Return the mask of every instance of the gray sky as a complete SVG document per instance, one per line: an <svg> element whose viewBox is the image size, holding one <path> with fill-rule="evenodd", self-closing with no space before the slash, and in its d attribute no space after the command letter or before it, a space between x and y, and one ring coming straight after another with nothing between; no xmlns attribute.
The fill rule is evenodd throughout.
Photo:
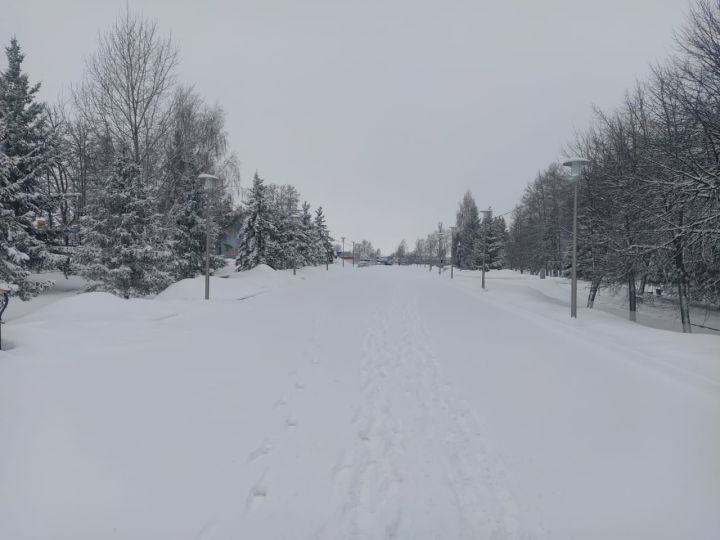
<svg viewBox="0 0 720 540"><path fill-rule="evenodd" d="M242 162L243 183L248 185L256 168L267 181L294 184L311 203L324 205L333 236L357 240L366 238L388 253L404 238L410 243L434 229L440 219L450 225L462 194L469 188L481 209L490 205L499 213L512 208L536 173L558 157L573 133L589 123L593 103L607 109L621 102L624 91L648 73L650 63L663 60L673 49L673 31L684 21L688 0L545 0L539 1L246 0L132 0L130 6L157 20L163 32L171 32L181 47L180 79L195 86L209 103L219 102L226 111L231 144ZM98 33L108 27L126 3L91 0L1 0L0 37L5 45L15 33L26 53L26 67L33 81L43 81L42 98L51 102L82 75L84 58L94 51Z"/></svg>

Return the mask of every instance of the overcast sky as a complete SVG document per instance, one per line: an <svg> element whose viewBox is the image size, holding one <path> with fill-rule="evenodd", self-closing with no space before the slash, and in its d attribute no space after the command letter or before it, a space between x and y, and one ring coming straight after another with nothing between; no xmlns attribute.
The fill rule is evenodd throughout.
<svg viewBox="0 0 720 540"><path fill-rule="evenodd" d="M209 103L219 103L225 108L231 145L242 162L243 184L248 186L256 169L267 181L294 184L313 205L323 204L334 238L367 239L388 253L404 238L410 243L434 229L439 221L454 222L458 201L469 188L481 209L491 205L498 214L512 208L537 172L558 158L574 132L589 124L593 104L608 109L620 102L626 89L648 74L650 63L664 60L673 49L673 31L683 23L688 0L527 0L523 1L242 0L132 0L129 7L157 20L162 32L171 32L181 48L180 80L194 85ZM53 101L82 75L84 58L95 50L98 33L107 28L126 3L94 0L1 0L0 5L0 37L5 44L16 34L26 54L25 66L33 81L42 81L42 99Z"/></svg>

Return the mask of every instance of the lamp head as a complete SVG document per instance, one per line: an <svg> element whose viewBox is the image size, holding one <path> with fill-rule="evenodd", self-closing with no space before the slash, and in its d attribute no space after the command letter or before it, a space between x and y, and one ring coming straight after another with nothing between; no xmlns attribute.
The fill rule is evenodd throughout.
<svg viewBox="0 0 720 540"><path fill-rule="evenodd" d="M220 183L220 179L216 176L211 174L201 173L197 178L198 181L202 183L206 191L213 191L218 188Z"/></svg>
<svg viewBox="0 0 720 540"><path fill-rule="evenodd" d="M563 166L570 167L570 175L573 179L577 179L581 175L584 168L589 162L586 158L576 157L568 160L563 163Z"/></svg>

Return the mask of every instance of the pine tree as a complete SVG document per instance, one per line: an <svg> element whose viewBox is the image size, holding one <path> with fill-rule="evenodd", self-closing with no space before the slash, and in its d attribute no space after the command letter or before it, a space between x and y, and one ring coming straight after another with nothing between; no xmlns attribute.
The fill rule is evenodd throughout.
<svg viewBox="0 0 720 540"><path fill-rule="evenodd" d="M246 206L247 214L239 234L240 243L236 260L236 266L238 271L251 269L261 264L268 264L268 256L275 248L275 228L272 218L272 214L267 195L267 187L262 179L255 173L252 186Z"/></svg>
<svg viewBox="0 0 720 540"><path fill-rule="evenodd" d="M31 86L27 75L21 71L24 57L15 38L6 49L8 67L0 76L0 280L24 300L33 297L49 283L36 283L28 280L29 270L39 270L50 266L54 260L47 250L44 239L48 235L32 223L50 211L49 199L40 191L41 175L47 170L49 157L47 141L48 137L45 121L43 106L35 100L40 84Z"/></svg>
<svg viewBox="0 0 720 540"><path fill-rule="evenodd" d="M83 220L84 245L78 250L78 261L83 265L82 274L89 279L100 283L97 288L126 298L136 296L158 293L170 284L172 279L169 269L171 254L160 238L160 216L155 212L154 203L141 179L140 167L131 160L126 151L116 160L114 171L89 209L88 214Z"/></svg>

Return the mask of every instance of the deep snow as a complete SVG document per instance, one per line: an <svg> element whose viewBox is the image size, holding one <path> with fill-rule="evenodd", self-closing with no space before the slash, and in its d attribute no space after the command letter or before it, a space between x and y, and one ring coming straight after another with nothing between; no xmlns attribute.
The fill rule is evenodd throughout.
<svg viewBox="0 0 720 540"><path fill-rule="evenodd" d="M459 273L454 281L421 268L375 267L362 269L337 266L290 273L262 269L211 280L211 302L202 301L203 279L182 281L152 300L124 300L95 292L62 299L12 321L2 332L13 348L0 353L0 538L25 539L426 538L718 538L720 531L720 337L709 335L686 335L638 326L601 311L580 308L578 321L569 320L565 280L542 280L509 272L490 272L487 291L480 291L477 274Z"/></svg>

